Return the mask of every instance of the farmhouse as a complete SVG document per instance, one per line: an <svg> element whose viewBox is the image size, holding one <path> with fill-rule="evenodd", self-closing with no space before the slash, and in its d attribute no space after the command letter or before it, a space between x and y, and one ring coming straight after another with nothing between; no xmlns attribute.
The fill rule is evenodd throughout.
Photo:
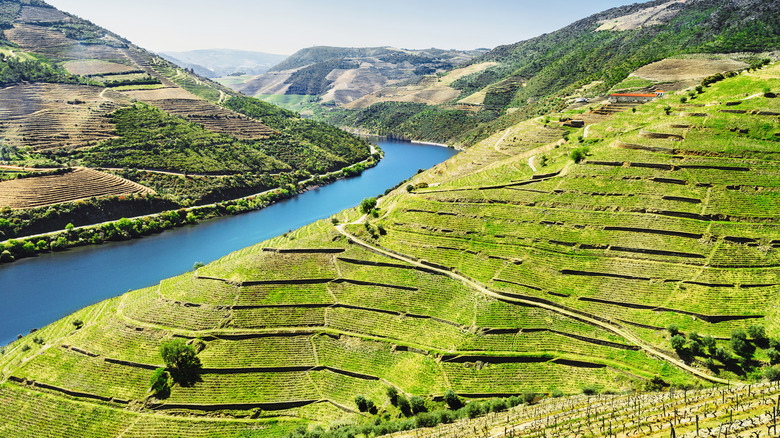
<svg viewBox="0 0 780 438"><path fill-rule="evenodd" d="M644 103L652 101L656 99L664 96L665 92L660 90L653 93L617 93L609 95L609 101L613 103Z"/></svg>

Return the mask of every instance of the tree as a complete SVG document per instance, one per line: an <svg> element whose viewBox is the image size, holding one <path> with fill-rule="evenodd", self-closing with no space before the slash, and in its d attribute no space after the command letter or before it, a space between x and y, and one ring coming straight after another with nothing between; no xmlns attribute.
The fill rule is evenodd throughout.
<svg viewBox="0 0 780 438"><path fill-rule="evenodd" d="M397 406L398 392L396 388L391 386L387 388L386 393L388 398L392 405Z"/></svg>
<svg viewBox="0 0 780 438"><path fill-rule="evenodd" d="M462 407L462 403L460 399L457 395L452 389L448 389L445 393L443 398L448 407L452 410L458 409Z"/></svg>
<svg viewBox="0 0 780 438"><path fill-rule="evenodd" d="M769 359L769 360L772 365L779 363L780 363L780 351L774 348L770 348L764 351Z"/></svg>
<svg viewBox="0 0 780 438"><path fill-rule="evenodd" d="M747 341L747 334L742 329L737 329L732 332L730 343L731 347L735 354L736 354L742 358L748 358L752 357L754 351L754 347Z"/></svg>
<svg viewBox="0 0 780 438"><path fill-rule="evenodd" d="M671 345L674 350L679 354L685 350L685 343L686 343L685 339L682 335L678 334L675 335L671 337Z"/></svg>
<svg viewBox="0 0 780 438"><path fill-rule="evenodd" d="M170 375L164 368L160 367L155 370L152 375L150 379L150 386L156 397L161 398L167 398L170 394Z"/></svg>
<svg viewBox="0 0 780 438"><path fill-rule="evenodd" d="M354 401L360 412L364 412L368 410L368 400L362 395L357 395Z"/></svg>
<svg viewBox="0 0 780 438"><path fill-rule="evenodd" d="M199 378L199 373L202 366L200 359L196 356L197 352L193 346L185 344L181 339L174 339L163 343L160 348L160 353L175 382L184 386L188 386L196 382Z"/></svg>
<svg viewBox="0 0 780 438"><path fill-rule="evenodd" d="M369 197L371 198L366 198L362 201L360 205L360 209L362 213L367 214L369 213L376 207L377 203L377 199L374 197Z"/></svg>
<svg viewBox="0 0 780 438"><path fill-rule="evenodd" d="M766 334L765 329L763 325L750 325L747 330L748 335L752 338L755 343L761 345L765 345L768 340Z"/></svg>
<svg viewBox="0 0 780 438"><path fill-rule="evenodd" d="M414 414L417 414L421 412L425 412L428 410L426 409L424 400L421 397L417 396L413 396L410 400L410 406Z"/></svg>
<svg viewBox="0 0 780 438"><path fill-rule="evenodd" d="M10 251L6 250L3 250L0 254L0 263L4 263L13 262L14 258Z"/></svg>
<svg viewBox="0 0 780 438"><path fill-rule="evenodd" d="M770 381L776 381L780 380L780 371L777 367L773 366L774 367L769 367L765 369L764 374L765 378Z"/></svg>
<svg viewBox="0 0 780 438"><path fill-rule="evenodd" d="M404 396L399 394L396 398L397 403L396 404L397 407L407 416L411 414L410 403L408 399Z"/></svg>

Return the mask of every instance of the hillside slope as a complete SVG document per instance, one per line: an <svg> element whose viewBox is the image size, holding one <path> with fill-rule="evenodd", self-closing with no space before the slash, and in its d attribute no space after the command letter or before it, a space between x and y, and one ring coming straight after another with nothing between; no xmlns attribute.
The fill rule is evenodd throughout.
<svg viewBox="0 0 780 438"><path fill-rule="evenodd" d="M563 109L581 87L588 87L588 96L601 95L626 78L629 73L644 65L680 54L742 52L741 57L749 63L765 57L761 52L780 49L780 26L776 12L780 7L780 2L755 0L659 0L612 9L581 20L555 32L517 43L499 47L470 61L474 65L493 63L488 67L457 79L449 86L460 92L444 105L422 106L404 102L403 98L392 98L393 102L376 104L367 109L324 113L332 122L385 134L465 145L469 145L529 117ZM379 95L405 95L392 88L375 93ZM403 111L407 116L399 120L390 116Z"/></svg>
<svg viewBox="0 0 780 438"><path fill-rule="evenodd" d="M250 79L233 87L245 94L271 100L271 95L283 95L304 96L324 103L341 105L352 102L387 85L418 79L423 76L430 75L449 69L468 60L485 51L458 51L434 49L418 50L405 50L388 47L362 48L313 47L300 50L274 67L267 73ZM442 102L452 97L446 97Z"/></svg>
<svg viewBox="0 0 780 438"><path fill-rule="evenodd" d="M107 30L36 0L1 0L0 5L0 86L0 166L0 180L26 176L13 187L29 183L35 186L36 168L63 169L73 166L100 167L149 188L151 204L177 208L232 199L291 184L318 174L335 171L370 158L369 143L323 123L301 119L299 115L242 95L150 53ZM61 230L68 222L66 218L47 221L45 217L63 215L46 213L52 203L40 210L20 209L0 201L1 212L0 241L42 231ZM78 204L73 216L99 222L117 219L117 212L127 213L131 208L104 209L92 201ZM76 189L48 197L60 204L82 199ZM96 191L121 204L126 191ZM137 212L132 216L154 212L153 208Z"/></svg>
<svg viewBox="0 0 780 438"><path fill-rule="evenodd" d="M633 107L612 107L613 115L566 113L530 120L501 131L448 161L420 174L380 200L374 215L356 209L234 253L195 271L90 307L5 347L0 366L5 426L11 437L46 421L45 434L65 436L75 427L85 436L148 436L153 431L182 436L302 436L308 426L332 424L335 433L370 436L477 414L541 396L655 389L671 384L681 387L759 379L775 362L780 326L777 324L780 64L731 77L714 77L700 93L667 95L666 99ZM569 406L575 426L598 427L606 435L608 414L627 398L572 399L500 416L493 437L521 422L538 433L542 428L531 421ZM168 394L149 391L154 368L164 366L159 347L174 338L192 346L203 365L193 378L173 384ZM772 416L758 416L755 404L775 395L776 385L737 390L740 402L729 415L753 418L753 431L765 428ZM642 404L646 418L670 415L671 401L660 405L651 397ZM673 398L675 408L718 398L711 393ZM566 128L550 120L576 115L590 120L585 128ZM487 406L472 401L458 411L449 389L466 400L496 397ZM675 413L674 426L692 429L692 415ZM551 430L563 427L555 416L541 421ZM727 395L713 412L722 419ZM714 428L715 420L704 417L701 427ZM611 428L632 424L613 417Z"/></svg>

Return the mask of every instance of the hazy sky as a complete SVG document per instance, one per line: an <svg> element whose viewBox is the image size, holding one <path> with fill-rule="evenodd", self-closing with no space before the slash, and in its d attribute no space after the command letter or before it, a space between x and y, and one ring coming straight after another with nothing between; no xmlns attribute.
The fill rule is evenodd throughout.
<svg viewBox="0 0 780 438"><path fill-rule="evenodd" d="M611 7L641 2L637 0L402 0L385 1L363 0L219 0L46 0L52 5L109 29L142 47L157 52L217 48L243 49L290 55L299 49L318 45L355 47L388 46L412 49L416 48L471 49L512 43L556 30L572 22Z"/></svg>

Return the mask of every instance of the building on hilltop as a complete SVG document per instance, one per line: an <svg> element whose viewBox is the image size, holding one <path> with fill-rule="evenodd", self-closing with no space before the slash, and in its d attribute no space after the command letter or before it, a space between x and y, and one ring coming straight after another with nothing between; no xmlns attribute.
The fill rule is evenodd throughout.
<svg viewBox="0 0 780 438"><path fill-rule="evenodd" d="M658 98L663 98L666 92L659 90L653 93L614 93L609 96L609 101L612 103L644 103L652 101Z"/></svg>

